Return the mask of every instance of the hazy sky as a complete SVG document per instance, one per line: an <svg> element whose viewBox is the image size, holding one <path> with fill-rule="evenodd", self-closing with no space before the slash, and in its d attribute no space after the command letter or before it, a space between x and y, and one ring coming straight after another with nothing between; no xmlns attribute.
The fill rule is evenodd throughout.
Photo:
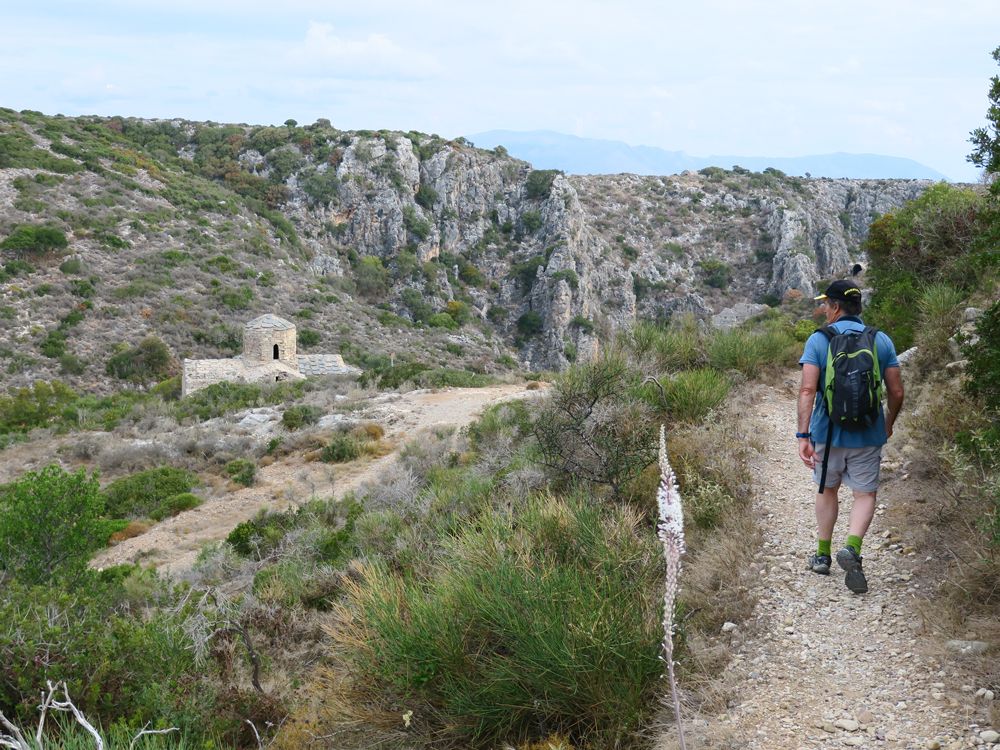
<svg viewBox="0 0 1000 750"><path fill-rule="evenodd" d="M913 158L957 180L976 180L977 172L966 160L969 130L984 124L990 76L999 72L989 53L1000 43L1000 4L994 0L876 0L811 3L800 0L676 0L604 2L548 0L507 0L503 3L356 0L349 2L226 0L3 0L0 15L0 106L66 114L130 115L275 125L291 117L306 125L323 116L342 128L421 130L449 137L493 129L546 129L704 155L789 156L833 152L876 153Z"/></svg>

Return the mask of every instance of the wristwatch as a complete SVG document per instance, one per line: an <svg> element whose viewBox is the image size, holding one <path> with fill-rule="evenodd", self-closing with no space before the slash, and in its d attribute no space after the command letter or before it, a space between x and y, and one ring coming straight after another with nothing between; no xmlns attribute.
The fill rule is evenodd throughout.
<svg viewBox="0 0 1000 750"><path fill-rule="evenodd" d="M795 436L800 439L803 438L811 438L813 433L809 432L796 432Z"/></svg>

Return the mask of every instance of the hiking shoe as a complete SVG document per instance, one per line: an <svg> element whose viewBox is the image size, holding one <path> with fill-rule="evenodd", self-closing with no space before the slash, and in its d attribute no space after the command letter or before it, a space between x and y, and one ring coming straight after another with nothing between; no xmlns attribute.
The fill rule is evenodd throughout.
<svg viewBox="0 0 1000 750"><path fill-rule="evenodd" d="M814 554L809 557L808 565L809 569L818 574L827 575L829 574L832 561L830 555Z"/></svg>
<svg viewBox="0 0 1000 750"><path fill-rule="evenodd" d="M846 587L851 591L858 594L868 592L867 580L862 569L862 557L850 547L845 547L837 552L836 559L839 566L846 571L845 580Z"/></svg>

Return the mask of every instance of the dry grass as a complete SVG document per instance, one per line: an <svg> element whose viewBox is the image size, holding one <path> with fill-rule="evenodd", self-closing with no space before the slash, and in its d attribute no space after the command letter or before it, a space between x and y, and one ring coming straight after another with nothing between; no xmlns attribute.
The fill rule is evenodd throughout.
<svg viewBox="0 0 1000 750"><path fill-rule="evenodd" d="M127 526L123 529L111 535L109 539L109 544L114 545L126 540L139 536L147 532L151 526L150 522L134 520L128 522Z"/></svg>

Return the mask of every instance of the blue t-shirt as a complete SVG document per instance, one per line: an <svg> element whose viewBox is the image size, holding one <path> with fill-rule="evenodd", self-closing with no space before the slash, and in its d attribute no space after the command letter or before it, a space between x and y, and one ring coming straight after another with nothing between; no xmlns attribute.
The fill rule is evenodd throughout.
<svg viewBox="0 0 1000 750"><path fill-rule="evenodd" d="M820 370L820 380L817 391L817 395L810 423L813 443L825 443L827 439L829 420L823 401L822 386L828 351L829 341L825 335L817 331L811 335L805 344L804 351L799 363L816 365ZM862 431L847 431L834 424L832 444L836 447L862 447L884 445L887 441L884 412L880 405L878 418L876 423ZM900 367L893 342L884 332L878 331L876 338L876 347L883 381L885 371L892 367ZM839 334L849 330L862 331L865 326L859 318L851 316L840 319L830 326Z"/></svg>

